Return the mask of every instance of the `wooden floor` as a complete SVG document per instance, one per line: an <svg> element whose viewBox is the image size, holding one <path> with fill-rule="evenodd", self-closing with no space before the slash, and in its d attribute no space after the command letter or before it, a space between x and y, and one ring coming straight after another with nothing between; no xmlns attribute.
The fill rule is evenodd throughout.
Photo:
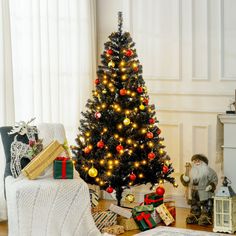
<svg viewBox="0 0 236 236"><path fill-rule="evenodd" d="M8 232L7 222L6 221L4 222L0 222L0 236L7 236L8 235L7 231Z"/></svg>
<svg viewBox="0 0 236 236"><path fill-rule="evenodd" d="M172 227L182 228L196 230L208 231L212 232L212 226L206 226L206 227L195 225L188 225L185 223L185 219L189 212L189 209L183 208L178 208L177 207L176 212L177 215L175 224L172 225ZM0 236L6 236L8 235L7 232L8 231L7 222L0 222ZM111 203L115 203L113 201L101 200L99 204L99 206L103 209L108 209ZM127 231L123 234L120 235L122 236L130 236L136 234L140 232L139 230L134 230L132 231Z"/></svg>

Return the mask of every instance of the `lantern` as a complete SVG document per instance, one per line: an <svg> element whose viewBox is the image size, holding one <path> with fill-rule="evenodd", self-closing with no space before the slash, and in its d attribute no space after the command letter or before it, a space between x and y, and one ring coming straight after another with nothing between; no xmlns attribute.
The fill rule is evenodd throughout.
<svg viewBox="0 0 236 236"><path fill-rule="evenodd" d="M223 186L221 186L219 190L216 194L214 198L214 226L213 231L216 232L221 232L234 233L236 230L236 195L231 186L227 185L231 182L226 178L228 177L224 177Z"/></svg>

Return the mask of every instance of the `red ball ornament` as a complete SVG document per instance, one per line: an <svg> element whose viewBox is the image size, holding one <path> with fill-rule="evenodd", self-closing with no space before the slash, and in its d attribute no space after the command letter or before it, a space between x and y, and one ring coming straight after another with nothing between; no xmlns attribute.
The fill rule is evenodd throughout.
<svg viewBox="0 0 236 236"><path fill-rule="evenodd" d="M165 191L166 190L162 187L157 187L156 192L157 195L162 196L164 195Z"/></svg>
<svg viewBox="0 0 236 236"><path fill-rule="evenodd" d="M133 70L136 72L140 69L138 68L140 67L136 66L132 68L134 69Z"/></svg>
<svg viewBox="0 0 236 236"><path fill-rule="evenodd" d="M116 146L116 149L119 153L122 149L123 151L123 146L119 144L119 145Z"/></svg>
<svg viewBox="0 0 236 236"><path fill-rule="evenodd" d="M157 131L158 136L160 133L161 135L161 130L159 128Z"/></svg>
<svg viewBox="0 0 236 236"><path fill-rule="evenodd" d="M155 123L155 119L151 118L149 120L149 124L154 124Z"/></svg>
<svg viewBox="0 0 236 236"><path fill-rule="evenodd" d="M146 98L144 98L143 101L143 103L147 106L149 102L150 101Z"/></svg>
<svg viewBox="0 0 236 236"><path fill-rule="evenodd" d="M88 154L89 152L90 154L91 149L89 147L85 147L84 149L84 153Z"/></svg>
<svg viewBox="0 0 236 236"><path fill-rule="evenodd" d="M142 92L143 94L143 88L142 87L138 87L137 90L137 92L141 94Z"/></svg>
<svg viewBox="0 0 236 236"><path fill-rule="evenodd" d="M164 165L162 169L162 171L165 175L169 170L169 168L168 167Z"/></svg>
<svg viewBox="0 0 236 236"><path fill-rule="evenodd" d="M95 81L94 81L97 86L100 82L100 80L99 79L95 79Z"/></svg>
<svg viewBox="0 0 236 236"><path fill-rule="evenodd" d="M100 119L101 117L101 113L99 112L95 112L95 117L96 119Z"/></svg>
<svg viewBox="0 0 236 236"><path fill-rule="evenodd" d="M151 152L148 154L148 158L151 160L153 160L155 157L156 156L155 153Z"/></svg>
<svg viewBox="0 0 236 236"><path fill-rule="evenodd" d="M152 132L147 132L146 136L148 137L146 138L152 139L154 135L153 134Z"/></svg>
<svg viewBox="0 0 236 236"><path fill-rule="evenodd" d="M112 55L113 54L113 50L111 49L109 49L105 52L109 55Z"/></svg>
<svg viewBox="0 0 236 236"><path fill-rule="evenodd" d="M109 193L112 193L114 189L110 186L105 190Z"/></svg>
<svg viewBox="0 0 236 236"><path fill-rule="evenodd" d="M97 141L97 147L102 149L105 145L103 141L101 139L98 143Z"/></svg>
<svg viewBox="0 0 236 236"><path fill-rule="evenodd" d="M119 92L121 96L122 96L126 95L127 91L126 89L122 88L122 90L121 88Z"/></svg>
<svg viewBox="0 0 236 236"><path fill-rule="evenodd" d="M133 55L133 51L129 49L127 50L126 50L125 54L128 58L129 57Z"/></svg>
<svg viewBox="0 0 236 236"><path fill-rule="evenodd" d="M129 177L131 181L135 181L136 177L136 175L132 172L129 176Z"/></svg>

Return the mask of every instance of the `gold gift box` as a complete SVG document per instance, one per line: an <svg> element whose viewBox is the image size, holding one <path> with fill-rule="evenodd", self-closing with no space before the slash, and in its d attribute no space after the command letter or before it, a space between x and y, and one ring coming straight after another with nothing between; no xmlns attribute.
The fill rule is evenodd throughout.
<svg viewBox="0 0 236 236"><path fill-rule="evenodd" d="M53 141L41 152L35 157L31 160L31 161L22 171L23 174L27 177L32 180L37 178L54 160L57 157L64 151L64 149L61 144L57 141L55 141L57 140Z"/></svg>
<svg viewBox="0 0 236 236"><path fill-rule="evenodd" d="M117 220L118 220L118 225L120 225L124 227L125 231L134 230L139 229L139 228L134 219L132 218L130 218L128 219L121 216L119 216Z"/></svg>
<svg viewBox="0 0 236 236"><path fill-rule="evenodd" d="M114 225L112 226L106 227L101 230L102 233L106 233L110 234L115 235L123 234L124 232L124 227L119 225Z"/></svg>

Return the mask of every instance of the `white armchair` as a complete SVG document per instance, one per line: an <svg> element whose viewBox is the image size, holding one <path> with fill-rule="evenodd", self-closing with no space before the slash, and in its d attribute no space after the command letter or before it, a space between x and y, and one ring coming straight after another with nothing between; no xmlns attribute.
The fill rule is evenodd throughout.
<svg viewBox="0 0 236 236"><path fill-rule="evenodd" d="M35 180L29 180L25 177L21 175L15 179L11 176L6 177L5 183L8 214L9 236L87 236L97 236L101 235L95 224L91 214L90 205L89 193L87 184L81 179L75 170L74 179L62 180L53 179L52 174L52 167L48 167L44 174L44 175ZM55 139L62 143L65 141L65 131L63 125L59 124L42 124L38 126L39 130L39 138L44 139L44 145L48 144Z"/></svg>

